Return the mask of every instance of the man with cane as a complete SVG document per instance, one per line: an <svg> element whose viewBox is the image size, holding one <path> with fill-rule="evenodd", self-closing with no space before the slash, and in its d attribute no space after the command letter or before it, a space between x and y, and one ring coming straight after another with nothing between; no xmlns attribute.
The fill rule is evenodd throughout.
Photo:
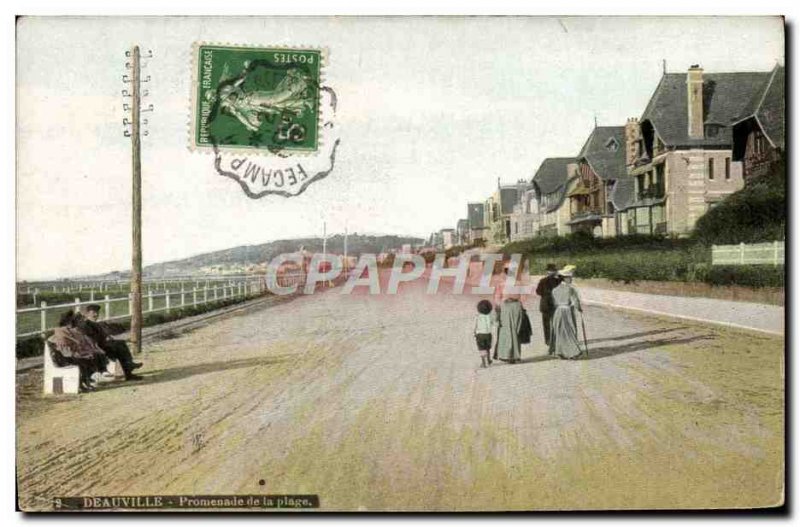
<svg viewBox="0 0 800 527"><path fill-rule="evenodd" d="M555 308L552 297L552 291L561 283L561 278L558 274L557 268L554 263L548 263L546 267L547 274L537 283L536 293L540 298L539 310L541 311L544 340L546 345L550 346L550 335L551 321Z"/></svg>

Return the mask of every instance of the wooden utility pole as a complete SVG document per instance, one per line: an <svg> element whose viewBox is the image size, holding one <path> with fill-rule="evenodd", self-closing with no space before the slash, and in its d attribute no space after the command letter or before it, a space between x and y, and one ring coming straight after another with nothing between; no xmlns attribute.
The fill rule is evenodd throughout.
<svg viewBox="0 0 800 527"><path fill-rule="evenodd" d="M348 269L348 249L347 245L348 239L348 229L346 224L345 226L343 246L343 264L345 275L347 277Z"/></svg>
<svg viewBox="0 0 800 527"><path fill-rule="evenodd" d="M132 154L132 261L130 286L131 290L131 335L130 340L133 353L137 354L141 353L142 318L142 291L141 287L142 275L141 220L141 169L140 116L140 51L138 46L134 46L132 53L132 78L131 132Z"/></svg>
<svg viewBox="0 0 800 527"><path fill-rule="evenodd" d="M323 261L325 260L326 256L327 232L326 234L326 222L324 222L323 225L323 247L322 251L323 255Z"/></svg>

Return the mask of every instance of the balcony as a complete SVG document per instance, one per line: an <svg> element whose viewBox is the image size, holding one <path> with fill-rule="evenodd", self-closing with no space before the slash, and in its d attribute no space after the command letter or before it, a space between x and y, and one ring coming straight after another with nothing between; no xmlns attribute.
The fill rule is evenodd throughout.
<svg viewBox="0 0 800 527"><path fill-rule="evenodd" d="M595 182L592 184L587 186L583 180L582 180L568 193L568 197L573 198L573 197L586 196L600 191L601 187Z"/></svg>
<svg viewBox="0 0 800 527"><path fill-rule="evenodd" d="M571 213L571 219L567 223L571 225L586 222L597 223L601 222L603 213L600 208L585 208Z"/></svg>
<svg viewBox="0 0 800 527"><path fill-rule="evenodd" d="M648 153L643 153L643 154L635 159L634 160L634 164L633 162L634 167L638 167L643 166L648 164L652 161L652 157L647 154Z"/></svg>
<svg viewBox="0 0 800 527"><path fill-rule="evenodd" d="M649 200L659 200L665 198L665 189L663 185L657 185L639 191L636 198L640 201Z"/></svg>

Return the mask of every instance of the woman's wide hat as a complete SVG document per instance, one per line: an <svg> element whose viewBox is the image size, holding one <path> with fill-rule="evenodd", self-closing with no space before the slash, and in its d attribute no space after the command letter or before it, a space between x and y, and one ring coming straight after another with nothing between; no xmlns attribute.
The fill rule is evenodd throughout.
<svg viewBox="0 0 800 527"><path fill-rule="evenodd" d="M557 273L561 276L568 277L572 277L577 266L573 265L567 265Z"/></svg>

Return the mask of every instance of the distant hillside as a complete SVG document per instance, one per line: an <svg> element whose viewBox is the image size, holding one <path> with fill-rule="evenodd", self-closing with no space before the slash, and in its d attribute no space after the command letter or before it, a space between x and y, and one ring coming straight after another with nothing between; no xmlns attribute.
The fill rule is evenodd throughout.
<svg viewBox="0 0 800 527"><path fill-rule="evenodd" d="M239 268L243 271L249 266L266 263L279 254L297 251L301 246L311 252L322 252L323 242L321 237L279 240L257 245L243 246L202 254L178 260L144 266L143 273L145 278L166 276L187 275L209 272L210 268L217 268L227 272L232 272ZM355 256L365 253L378 253L395 248L399 248L404 244L419 244L423 242L423 238L389 235L369 235L349 234L348 239L348 254ZM333 253L343 253L344 235L333 235L327 239L327 251ZM124 277L129 275L128 271L120 273L110 273L96 278Z"/></svg>

